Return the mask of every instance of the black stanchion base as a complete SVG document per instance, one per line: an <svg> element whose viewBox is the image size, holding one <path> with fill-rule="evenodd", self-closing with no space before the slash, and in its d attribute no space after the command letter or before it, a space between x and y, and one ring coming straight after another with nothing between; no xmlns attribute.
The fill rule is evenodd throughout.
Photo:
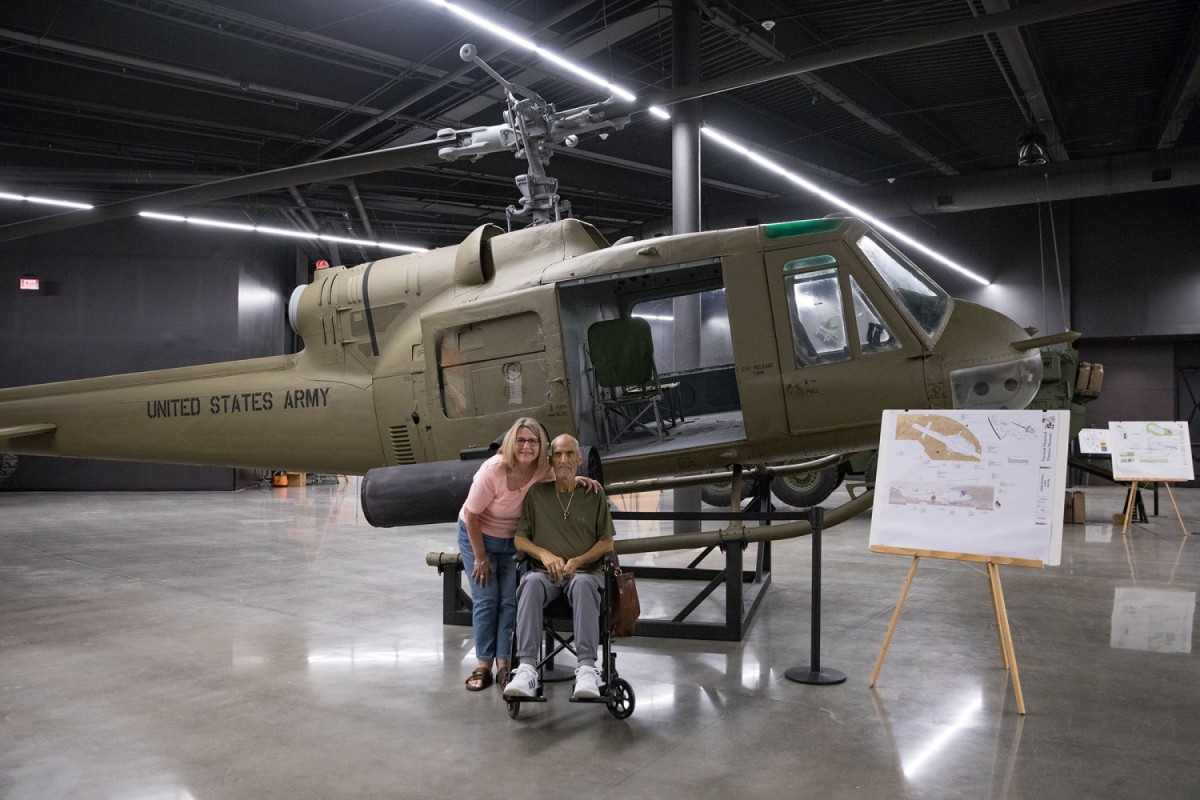
<svg viewBox="0 0 1200 800"><path fill-rule="evenodd" d="M840 671L826 668L814 670L808 666L802 666L789 669L785 671L785 677L794 682L812 685L833 685L842 683L846 681L846 675Z"/></svg>

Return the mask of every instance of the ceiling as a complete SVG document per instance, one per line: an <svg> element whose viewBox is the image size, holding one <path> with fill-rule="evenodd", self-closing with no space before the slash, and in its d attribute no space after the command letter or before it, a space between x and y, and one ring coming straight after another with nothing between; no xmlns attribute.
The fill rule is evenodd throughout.
<svg viewBox="0 0 1200 800"><path fill-rule="evenodd" d="M603 101L607 95L426 0L4 0L0 9L0 191L110 203L199 183L428 139L438 130L500 123L502 92L482 70L459 59L459 47L469 41L504 78L537 92L559 109ZM946 198L956 185L1014 173L1019 138L1036 127L1046 138L1050 172L1103 174L1124 159L1189 155L1200 142L1200 116L1192 112L1200 85L1200 6L1192 0L1134 1L1050 21L891 53L911 36L992 14L1063 4L991 0L699 0L687 3L700 18L701 84L776 64L836 64L707 96L701 102L705 123L768 152L783 165L834 190L850 194L911 189ZM524 164L502 152L473 161L442 162L209 202L187 212L225 219L432 246L451 243L485 221L504 223L504 208L519 199L513 180ZM464 0L461 4L519 31L644 97L672 89L672 4L639 0ZM584 134L576 148L557 150L548 168L575 211L611 236L641 232L671 215L671 124L639 112L622 131ZM768 208L803 194L795 186L708 142L701 148L704 209ZM47 213L26 204L0 202L0 223ZM1098 5L1077 0L1072 11Z"/></svg>

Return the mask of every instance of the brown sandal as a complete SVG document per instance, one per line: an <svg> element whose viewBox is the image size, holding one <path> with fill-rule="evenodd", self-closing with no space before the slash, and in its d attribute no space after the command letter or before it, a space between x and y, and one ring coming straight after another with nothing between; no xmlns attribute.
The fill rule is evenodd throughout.
<svg viewBox="0 0 1200 800"><path fill-rule="evenodd" d="M478 667L466 678L466 690L474 692L482 691L494 683L490 667Z"/></svg>
<svg viewBox="0 0 1200 800"><path fill-rule="evenodd" d="M511 676L511 671L509 667L498 667L496 673L496 684L502 689L506 686Z"/></svg>

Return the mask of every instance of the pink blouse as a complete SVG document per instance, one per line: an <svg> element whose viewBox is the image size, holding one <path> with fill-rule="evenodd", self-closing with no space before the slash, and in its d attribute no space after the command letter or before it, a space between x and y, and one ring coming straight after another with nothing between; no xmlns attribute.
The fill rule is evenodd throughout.
<svg viewBox="0 0 1200 800"><path fill-rule="evenodd" d="M507 473L501 456L497 454L487 459L473 477L472 484L459 517L464 520L463 511L479 515L481 528L484 533L493 537L512 538L521 515L523 500L528 490L533 484L552 479L555 475L548 463L535 472L527 482L516 491L507 488Z"/></svg>

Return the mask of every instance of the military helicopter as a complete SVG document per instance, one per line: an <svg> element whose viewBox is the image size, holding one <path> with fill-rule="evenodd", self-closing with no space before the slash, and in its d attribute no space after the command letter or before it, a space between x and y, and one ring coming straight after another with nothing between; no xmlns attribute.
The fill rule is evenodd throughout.
<svg viewBox="0 0 1200 800"><path fill-rule="evenodd" d="M508 106L502 125L441 132L429 142L369 154L370 164L396 166L510 151L526 158L530 171L517 179L522 204L508 208L509 231L488 223L457 245L318 271L312 283L297 288L289 301L289 318L304 347L296 354L0 390L0 452L353 474L385 466L454 463L480 455L518 417L533 416L553 434L569 432L602 454L606 481L627 481L868 450L877 444L881 411L891 408L1022 408L1031 400L1041 381L1040 347L1064 340L1061 335L1037 339L995 310L953 298L877 231L855 218L825 218L610 243L590 224L573 218L545 169L554 146L572 146L583 132L618 129L629 121L598 104L562 111L493 73L468 44L461 55L488 70L505 88ZM637 378L605 382L598 325L623 323L615 361L626 364L646 355L620 347L649 328L651 349L661 348L680 303L700 308L697 335L711 346L711 358L685 375L657 376L651 359ZM151 198L160 209L342 173L344 158L293 169L168 192ZM0 228L2 240L74 225L70 214ZM133 214L146 204L125 201L89 211L89 221Z"/></svg>

